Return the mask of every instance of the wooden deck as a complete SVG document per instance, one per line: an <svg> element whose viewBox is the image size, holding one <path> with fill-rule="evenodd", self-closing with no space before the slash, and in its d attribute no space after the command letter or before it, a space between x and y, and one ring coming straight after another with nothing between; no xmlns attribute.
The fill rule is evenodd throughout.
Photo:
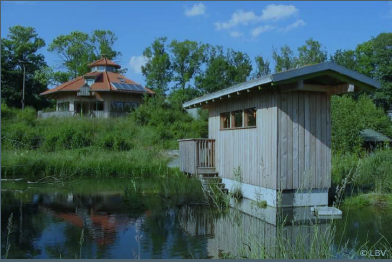
<svg viewBox="0 0 392 266"><path fill-rule="evenodd" d="M178 140L179 146L180 170L186 173L194 175L203 174L210 174L216 172L215 165L215 139L184 139Z"/></svg>

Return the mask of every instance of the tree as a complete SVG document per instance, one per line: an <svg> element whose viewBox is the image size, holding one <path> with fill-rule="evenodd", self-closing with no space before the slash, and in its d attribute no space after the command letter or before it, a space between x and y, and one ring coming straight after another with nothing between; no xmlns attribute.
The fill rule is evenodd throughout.
<svg viewBox="0 0 392 266"><path fill-rule="evenodd" d="M52 67L46 66L48 67L44 67L39 70L35 71L34 76L35 79L43 84L45 84L48 86L54 85L55 86L59 85L68 81L72 78L72 76L69 72L55 71Z"/></svg>
<svg viewBox="0 0 392 266"><path fill-rule="evenodd" d="M196 78L196 86L202 93L209 93L223 89L238 83L246 81L247 78L252 70L251 62L249 56L246 54L229 49L225 55L221 46L209 46L208 44L206 51L207 65L205 71Z"/></svg>
<svg viewBox="0 0 392 266"><path fill-rule="evenodd" d="M356 60L355 51L353 50L342 50L340 49L335 52L335 53L330 59L331 61L336 63L339 65L344 66L349 69L355 70L356 68Z"/></svg>
<svg viewBox="0 0 392 266"><path fill-rule="evenodd" d="M40 38L33 27L14 26L9 29L8 38L1 38L1 83L2 103L6 103L9 107L21 107L23 80L23 64L26 71L25 90L25 105L40 109L51 105L52 103L46 99L39 97L40 93L46 90L46 84L42 83L34 78L34 73L39 70L45 68L47 65L42 54L37 51L45 45L44 39Z"/></svg>
<svg viewBox="0 0 392 266"><path fill-rule="evenodd" d="M228 53L229 69L230 69L229 76L231 80L231 84L237 84L243 82L245 82L249 76L252 70L251 60L250 60L249 56L245 53L240 52L229 49Z"/></svg>
<svg viewBox="0 0 392 266"><path fill-rule="evenodd" d="M176 82L175 87L184 90L187 88L187 84L198 74L199 74L201 69L201 65L205 62L205 58L204 54L205 46L196 42L187 40L180 42L174 39L169 46L171 53L171 68L173 72L173 81Z"/></svg>
<svg viewBox="0 0 392 266"><path fill-rule="evenodd" d="M195 82L197 87L200 92L205 93L209 93L223 89L230 85L229 74L228 75L229 67L229 63L226 56L224 54L222 46L215 46L208 45L206 51L206 55L207 65L205 71L201 73L196 78Z"/></svg>
<svg viewBox="0 0 392 266"><path fill-rule="evenodd" d="M272 57L275 62L275 72L280 72L289 70L297 67L297 63L298 59L295 57L294 53L288 45L284 45L280 50L281 54L279 54L275 49L273 52Z"/></svg>
<svg viewBox="0 0 392 266"><path fill-rule="evenodd" d="M61 62L61 66L65 71L69 73L72 78L82 75L89 72L88 64L103 57L113 60L117 59L122 54L112 49L117 38L112 31L96 30L91 35L78 31L74 31L67 35L58 35L49 46L48 51L54 52L59 55Z"/></svg>
<svg viewBox="0 0 392 266"><path fill-rule="evenodd" d="M171 68L170 57L165 48L166 37L162 37L155 39L151 46L147 47L143 52L143 56L147 58L147 63L142 68L142 72L146 80L147 86L152 89L157 93L162 94L166 94L168 90L168 85L171 80L172 74Z"/></svg>
<svg viewBox="0 0 392 266"><path fill-rule="evenodd" d="M359 152L363 141L360 135L360 131L367 128L375 130L388 136L392 136L392 123L388 117L381 108L376 107L376 106L370 97L366 95L361 95L357 101L348 95L344 95L343 97L337 96L333 96L331 99L331 114L332 128L331 132L332 148L333 152Z"/></svg>
<svg viewBox="0 0 392 266"><path fill-rule="evenodd" d="M89 70L88 63L89 63L95 60L94 52L94 48L90 41L89 34L78 31L74 31L67 35L60 35L54 39L52 43L49 46L48 51L57 53L60 57L61 61L61 66L65 68L72 76L73 79L88 72Z"/></svg>
<svg viewBox="0 0 392 266"><path fill-rule="evenodd" d="M355 50L337 50L331 60L350 69L354 70L365 75L380 81L381 85L381 89L374 92L366 91L359 94L367 94L371 95L377 105L383 107L385 111L390 110L392 105L392 64L391 66L392 58L392 33L382 33L370 40L358 45Z"/></svg>
<svg viewBox="0 0 392 266"><path fill-rule="evenodd" d="M356 71L380 81L381 85L381 89L375 92L374 99L377 105L383 107L387 111L392 109L392 37L392 33L382 33L377 36L372 38L372 39L357 46L355 51L357 59Z"/></svg>
<svg viewBox="0 0 392 266"><path fill-rule="evenodd" d="M271 73L270 66L270 62L267 60L263 60L265 59L261 56L257 56L255 57L256 67L257 67L256 71L253 75L253 78L258 78L269 75Z"/></svg>
<svg viewBox="0 0 392 266"><path fill-rule="evenodd" d="M111 60L115 60L122 56L121 52L117 51L114 50L113 47L115 43L118 39L114 33L113 32L109 30L105 31L106 30L95 30L92 34L90 38L90 40L94 48L94 54L96 58L96 60L101 58L103 56Z"/></svg>
<svg viewBox="0 0 392 266"><path fill-rule="evenodd" d="M307 40L306 39L305 45L302 46L298 48L299 55L298 58L298 67L307 65L312 64L316 64L324 62L327 60L327 53L326 51L321 49L321 44L317 41L316 41L311 38Z"/></svg>

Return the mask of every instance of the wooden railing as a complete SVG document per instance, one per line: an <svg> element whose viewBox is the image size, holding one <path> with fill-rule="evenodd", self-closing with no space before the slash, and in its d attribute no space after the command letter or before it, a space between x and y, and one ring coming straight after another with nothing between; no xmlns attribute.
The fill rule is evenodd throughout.
<svg viewBox="0 0 392 266"><path fill-rule="evenodd" d="M178 141L179 143L180 169L182 171L191 174L197 174L203 172L215 172L215 139L183 139Z"/></svg>

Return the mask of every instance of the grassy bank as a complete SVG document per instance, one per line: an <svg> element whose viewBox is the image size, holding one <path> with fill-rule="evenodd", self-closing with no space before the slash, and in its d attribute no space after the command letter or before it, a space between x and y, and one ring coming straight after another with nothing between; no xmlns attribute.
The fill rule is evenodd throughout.
<svg viewBox="0 0 392 266"><path fill-rule="evenodd" d="M384 149L382 150L378 150L372 153L365 153L360 156L352 153L340 154L334 155L332 159L332 181L334 185L338 185L342 183L344 179L348 178L350 183L355 186L361 188L367 188L378 193L390 193L392 190L392 149Z"/></svg>
<svg viewBox="0 0 392 266"><path fill-rule="evenodd" d="M368 193L364 194L361 194L346 198L343 205L346 206L351 206L356 207L358 208L371 206L372 207L386 209L392 209L392 194L369 193Z"/></svg>
<svg viewBox="0 0 392 266"><path fill-rule="evenodd" d="M2 122L1 157L3 178L10 178L22 175L35 176L39 178L56 175L61 177L72 176L119 177L147 177L158 176L165 170L168 160L163 151L167 149L178 149L177 139L193 137L202 137L201 133L206 126L205 120L191 118L186 112L174 112L170 106L163 107L160 102L156 104L155 109L144 107L124 118L100 119L76 118L59 118L37 119L35 109L27 108L23 111L10 108L2 104ZM164 111L169 113L164 117ZM162 121L167 121L165 126ZM152 102L145 105L153 105Z"/></svg>
<svg viewBox="0 0 392 266"><path fill-rule="evenodd" d="M89 147L71 150L64 150L53 152L46 152L38 150L3 150L1 158L2 162L2 178L13 178L19 176L33 176L38 179L43 177L54 176L66 178L74 176L95 177L147 177L160 176L164 171L169 171L166 167L166 163L169 159L162 155L160 149L135 149L128 151L106 151L97 149L93 147Z"/></svg>

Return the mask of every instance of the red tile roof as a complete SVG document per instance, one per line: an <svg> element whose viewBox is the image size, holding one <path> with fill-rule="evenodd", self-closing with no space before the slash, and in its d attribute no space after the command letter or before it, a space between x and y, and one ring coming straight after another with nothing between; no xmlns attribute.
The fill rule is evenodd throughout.
<svg viewBox="0 0 392 266"><path fill-rule="evenodd" d="M137 83L121 75L122 74L106 71L101 72L97 71L93 71L95 72L90 72L76 78L60 85L56 87L43 92L39 95L46 95L54 93L63 92L67 92L72 91L77 92L85 83L84 76L95 76L95 82L91 86L91 91L120 91L124 92L123 90L119 90L114 87L111 83L121 83L120 79L123 79L125 83L130 84L141 85ZM139 94L144 93L139 91L131 91L127 90L126 92ZM154 94L153 91L145 87L148 94Z"/></svg>
<svg viewBox="0 0 392 266"><path fill-rule="evenodd" d="M110 60L106 58L102 58L100 59L95 61L89 64L88 66L92 67L95 66L113 66L117 68L121 68L121 66Z"/></svg>

